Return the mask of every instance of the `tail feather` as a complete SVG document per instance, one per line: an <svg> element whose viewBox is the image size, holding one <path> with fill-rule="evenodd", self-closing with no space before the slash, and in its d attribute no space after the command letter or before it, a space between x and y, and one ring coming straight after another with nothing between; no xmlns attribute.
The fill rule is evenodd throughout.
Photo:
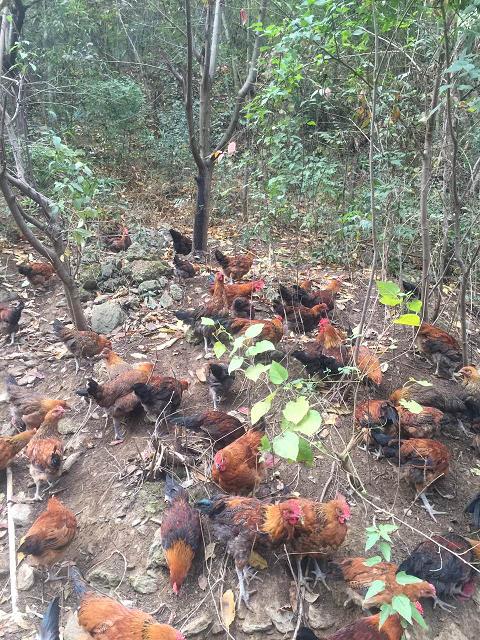
<svg viewBox="0 0 480 640"><path fill-rule="evenodd" d="M200 500L195 503L195 508L199 510L200 512L210 516L213 512L216 506L215 501L210 499L205 498Z"/></svg>
<svg viewBox="0 0 480 640"><path fill-rule="evenodd" d="M168 420L172 424L185 427L194 431L199 431L202 423L202 415L193 415L191 416L181 416L169 417Z"/></svg>
<svg viewBox="0 0 480 640"><path fill-rule="evenodd" d="M85 398L90 396L96 399L100 387L99 383L92 379L88 379L86 388L76 390L75 394Z"/></svg>
<svg viewBox="0 0 480 640"><path fill-rule="evenodd" d="M472 514L473 522L474 526L480 527L480 493L479 491L470 503L469 503L465 509L465 512Z"/></svg>
<svg viewBox="0 0 480 640"><path fill-rule="evenodd" d="M172 475L167 474L165 482L165 497L166 501L170 502L170 503L174 501L176 497L182 494L185 494L185 490L181 486L173 477Z"/></svg>
<svg viewBox="0 0 480 640"><path fill-rule="evenodd" d="M59 630L60 610L59 603L59 598L57 595L50 603L44 615L40 628L39 640L60 640Z"/></svg>
<svg viewBox="0 0 480 640"><path fill-rule="evenodd" d="M32 271L32 268L28 265L19 265L17 268L18 272L22 275L27 276L31 275Z"/></svg>
<svg viewBox="0 0 480 640"><path fill-rule="evenodd" d="M215 257L220 266L224 267L224 268L228 266L228 259L219 249L215 249Z"/></svg>
<svg viewBox="0 0 480 640"><path fill-rule="evenodd" d="M91 590L89 586L84 579L80 572L76 566L69 567L69 576L72 582L75 594L79 599L86 593Z"/></svg>

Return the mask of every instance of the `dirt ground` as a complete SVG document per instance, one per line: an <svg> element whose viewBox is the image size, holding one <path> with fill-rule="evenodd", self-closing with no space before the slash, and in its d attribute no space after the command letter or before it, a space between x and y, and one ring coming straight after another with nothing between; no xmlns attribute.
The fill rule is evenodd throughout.
<svg viewBox="0 0 480 640"><path fill-rule="evenodd" d="M149 447L152 429L140 415L129 420L126 442L112 448L112 427L101 409L89 406L74 393L90 372L75 373L74 363L52 336L51 323L54 317L66 318L64 300L60 284L50 296L23 286L13 266L24 247L3 247L0 284L29 296L16 345L0 348L1 376L11 371L18 379L32 372L36 376L31 386L51 396L69 399L73 409L67 420L75 433L66 435L67 453L78 452L79 458L53 491L78 515L79 531L67 555L87 577L96 572L98 584L118 598L153 613L160 622L168 621L198 638L226 636L220 623L219 599L227 589L237 590L232 562L219 545L211 547L207 525L204 529L205 554L200 554L178 598L172 593L165 566L148 566L150 549L164 510L163 481L145 482L140 454ZM437 510L447 512L435 524L417 503L413 504L413 490L398 481L397 468L357 448L352 451L352 461L367 490L363 497L351 490L344 472L319 448L312 468L282 463L261 492L283 494L296 491L303 496L331 498L339 491L348 497L353 516L346 542L337 556L364 555L365 528L374 522L393 521L386 512L394 514L398 530L394 537L393 560L402 560L421 539L421 532L429 534L448 531L470 532L463 511L468 499L480 488L479 476L471 472L479 463L466 437L453 433L439 438L452 450L451 473L437 485L444 497L433 492L431 499ZM186 414L200 412L211 405L206 385L199 380L196 371L205 364L202 347L188 344L171 310L153 312L141 307L132 313L125 327L113 335L114 348L127 360L134 361L144 354L148 359L157 358L157 370L191 380L182 406ZM240 608L230 629L231 638L291 638L296 617L292 610L292 581L284 553L267 556L268 568L259 572L260 581L254 581L253 613ZM373 305L368 323L367 344L376 345L381 359L385 364L385 379L374 397L383 397L412 377L428 380L447 391L453 383L435 379L428 364L411 353L411 331L392 323L382 305ZM30 640L34 635L47 602L56 594L61 594L63 624L76 604L66 581L47 583L43 590L40 575L30 590L20 592L20 610L25 613L21 630L6 617L10 610L8 574L0 578L0 638ZM323 413L326 422L318 437L326 451L341 451L352 435L352 405L367 396L366 387L351 385L344 402L338 385L329 385L314 392L309 400ZM331 593L319 585L303 606L306 625L315 626L318 638L324 638L362 613L352 605L344 608L345 586L336 582ZM478 636L480 599L459 603L451 615L425 604L429 632L416 634L416 638L472 639ZM325 277L340 274L348 278L336 309L338 322L355 327L360 315L367 275L359 272L353 279L339 269L317 269L309 271L321 283ZM211 460L211 451L204 440L167 433L163 441L196 452L196 469L190 467L188 489L193 498L212 495L214 487L205 480ZM261 258L257 273L289 282L296 276L286 263L289 253L287 242L266 259L266 247L257 246ZM239 381L230 399L220 408L235 411L266 395L264 388L248 388ZM19 457L12 466L16 501L33 494L26 459ZM184 302L176 306L188 309L196 305L208 288L205 273L184 284ZM141 594L133 589L137 576L151 578L153 592ZM304 375L298 363L287 358L285 363L292 379ZM0 559L5 559L8 546L6 532L0 528ZM2 500L1 520L6 520L5 477L0 477ZM304 338L290 336L281 343L286 352ZM6 429L10 418L6 401L0 405L0 416ZM45 507L45 501L31 506L29 524ZM16 528L17 543L26 528ZM185 469L174 469L185 478ZM179 340L163 348L175 336ZM477 341L476 362L480 361Z"/></svg>

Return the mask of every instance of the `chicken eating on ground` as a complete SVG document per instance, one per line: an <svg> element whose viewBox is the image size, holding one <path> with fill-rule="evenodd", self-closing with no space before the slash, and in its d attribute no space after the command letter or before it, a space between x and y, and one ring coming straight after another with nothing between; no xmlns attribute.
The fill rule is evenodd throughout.
<svg viewBox="0 0 480 640"><path fill-rule="evenodd" d="M35 287L40 286L44 286L49 283L55 274L54 268L50 263L34 262L28 262L28 263L17 266L19 273L27 278L31 285Z"/></svg>
<svg viewBox="0 0 480 640"><path fill-rule="evenodd" d="M207 434L213 442L213 448L216 450L223 448L245 434L245 428L241 421L229 414L222 411L213 410L205 412L201 414L186 416L180 416L170 417L168 421L172 424L182 426L196 432L201 431Z"/></svg>
<svg viewBox="0 0 480 640"><path fill-rule="evenodd" d="M181 587L190 570L192 563L201 541L201 531L199 513L190 505L187 492L167 474L165 485L165 498L170 504L163 516L161 527L161 538L167 564L170 574L170 583L175 594L178 595Z"/></svg>
<svg viewBox="0 0 480 640"><path fill-rule="evenodd" d="M288 327L292 331L302 333L306 333L314 329L318 324L319 320L327 315L328 308L326 304L321 303L311 308L302 305L294 306L285 306L278 302L274 307L274 312L281 317L285 317Z"/></svg>
<svg viewBox="0 0 480 640"><path fill-rule="evenodd" d="M184 636L170 625L157 623L151 615L137 609L128 608L110 597L96 593L89 588L76 567L70 567L69 575L73 583L74 591L80 602L78 612L78 621L80 625L90 636L94 640L185 640Z"/></svg>
<svg viewBox="0 0 480 640"><path fill-rule="evenodd" d="M252 326L257 325L263 325L261 332L256 338L270 341L275 345L280 342L284 334L284 328L282 316L277 315L271 320L265 319L251 320L243 318L235 318L229 322L228 329L232 335L244 335L247 330Z"/></svg>
<svg viewBox="0 0 480 640"><path fill-rule="evenodd" d="M24 556L28 564L32 566L47 569L48 573L48 579L50 579L50 568L63 559L68 547L74 538L77 530L77 521L74 513L69 509L56 497L51 497L48 502L46 510L37 518L21 541L18 549L20 561Z"/></svg>
<svg viewBox="0 0 480 640"><path fill-rule="evenodd" d="M210 395L213 402L214 410L216 410L219 403L223 401L224 397L228 395L235 381L235 372L228 373L228 366L222 363L210 363L207 367L207 372L206 377Z"/></svg>
<svg viewBox="0 0 480 640"><path fill-rule="evenodd" d="M240 318L255 319L255 309L250 299L243 297L236 297L233 301L231 306L231 310L232 314L235 318Z"/></svg>
<svg viewBox="0 0 480 640"><path fill-rule="evenodd" d="M4 302L0 303L0 333L10 338L10 345L14 344L16 331L18 331L20 318L25 305L24 300L17 300L10 302Z"/></svg>
<svg viewBox="0 0 480 640"><path fill-rule="evenodd" d="M132 386L132 390L140 401L148 419L154 423L161 417L165 417L175 412L180 406L183 393L189 386L188 380L179 380L172 377L156 375L151 378L145 383L137 383Z"/></svg>
<svg viewBox="0 0 480 640"><path fill-rule="evenodd" d="M36 432L36 428L10 436L0 436L0 471L5 469L11 461L29 442Z"/></svg>
<svg viewBox="0 0 480 640"><path fill-rule="evenodd" d="M64 445L58 430L58 423L64 417L65 409L61 406L56 406L47 413L43 422L30 440L25 450L25 454L30 462L29 472L36 485L36 491L33 500L41 500L40 488L43 483L47 483L50 487L57 478L61 476L63 461Z"/></svg>
<svg viewBox="0 0 480 640"><path fill-rule="evenodd" d="M186 279L193 278L196 274L195 265L186 260L181 259L178 254L175 254L173 260L175 275L180 279Z"/></svg>
<svg viewBox="0 0 480 640"><path fill-rule="evenodd" d="M110 340L105 336L92 331L80 331L74 328L69 328L65 326L57 318L53 322L53 329L58 338L64 343L67 348L74 356L77 374L80 366L79 360L85 358L91 358L100 354L105 349L111 349L112 345Z"/></svg>
<svg viewBox="0 0 480 640"><path fill-rule="evenodd" d="M225 284L225 293L228 305L232 305L233 301L238 297L251 298L253 294L263 289L265 285L264 280L257 280L248 282L232 284ZM213 291L212 286L209 291Z"/></svg>
<svg viewBox="0 0 480 640"><path fill-rule="evenodd" d="M120 355L109 348L104 348L100 355L105 365L109 379L111 380L119 375L128 371L137 370L146 372L149 376L155 365L150 362L130 363L124 360Z"/></svg>
<svg viewBox="0 0 480 640"><path fill-rule="evenodd" d="M28 388L19 386L14 376L8 375L5 380L6 389L12 418L12 423L16 428L20 429L24 428L28 429L37 428L41 425L49 411L55 407L60 406L66 409L70 408L66 401L57 399L48 398Z"/></svg>
<svg viewBox="0 0 480 640"><path fill-rule="evenodd" d="M452 378L455 370L460 366L462 359L462 354L460 345L457 339L444 330L432 325L426 323L422 323L419 328L415 340L415 345L436 367L434 375L445 378Z"/></svg>
<svg viewBox="0 0 480 640"><path fill-rule="evenodd" d="M172 238L173 243L175 252L182 255L189 255L192 251L192 240L180 232L176 231L175 229L171 228L169 232Z"/></svg>
<svg viewBox="0 0 480 640"><path fill-rule="evenodd" d="M116 237L106 239L106 244L110 250L116 252L125 251L131 246L132 242L129 232L128 228L122 225L120 235Z"/></svg>
<svg viewBox="0 0 480 640"><path fill-rule="evenodd" d="M303 284L311 287L310 281L304 281L290 288L279 284L279 292L284 302L290 305L296 306L300 304L306 307L311 308L319 304L326 304L329 311L333 310L334 306L335 300L343 284L340 279L332 278L323 290L312 291L301 286Z"/></svg>
<svg viewBox="0 0 480 640"><path fill-rule="evenodd" d="M249 272L252 266L254 258L253 254L249 255L243 254L245 255L227 256L218 249L215 249L215 257L222 269L225 276L230 277L232 284L234 280L239 280Z"/></svg>

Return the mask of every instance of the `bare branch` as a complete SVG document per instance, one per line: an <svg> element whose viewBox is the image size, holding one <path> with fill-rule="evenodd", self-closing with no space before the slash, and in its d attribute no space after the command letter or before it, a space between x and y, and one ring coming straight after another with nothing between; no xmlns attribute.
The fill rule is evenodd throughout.
<svg viewBox="0 0 480 640"><path fill-rule="evenodd" d="M185 86L184 90L185 98L185 105L189 136L189 143L192 154L199 171L203 173L205 170L205 164L200 155L197 141L195 138L195 133L193 117L193 89L192 85L193 81L193 39L192 32L191 9L190 0L185 0L186 30L187 28L187 72L185 80Z"/></svg>
<svg viewBox="0 0 480 640"><path fill-rule="evenodd" d="M214 78L216 70L216 65L218 49L220 41L220 29L222 10L222 0L215 0L215 6L213 28L212 36L211 55L209 63L209 74L210 82L212 82Z"/></svg>

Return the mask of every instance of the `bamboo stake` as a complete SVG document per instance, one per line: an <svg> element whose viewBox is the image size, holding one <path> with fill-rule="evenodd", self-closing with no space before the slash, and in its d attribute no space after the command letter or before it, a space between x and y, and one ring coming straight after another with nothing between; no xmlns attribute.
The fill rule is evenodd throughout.
<svg viewBox="0 0 480 640"><path fill-rule="evenodd" d="M19 614L18 605L18 594L16 568L16 553L15 530L15 526L12 511L13 487L13 475L10 467L8 465L6 470L7 482L7 513L8 533L9 555L10 586L12 614L15 618Z"/></svg>

